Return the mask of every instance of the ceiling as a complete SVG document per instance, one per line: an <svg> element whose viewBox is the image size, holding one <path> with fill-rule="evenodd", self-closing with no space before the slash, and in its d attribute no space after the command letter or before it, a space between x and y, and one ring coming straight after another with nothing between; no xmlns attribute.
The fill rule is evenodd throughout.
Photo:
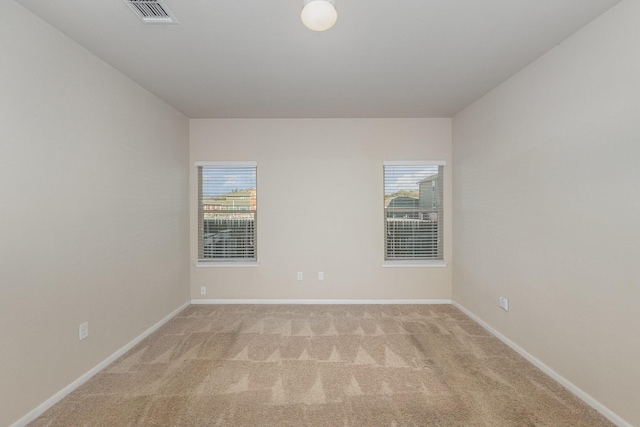
<svg viewBox="0 0 640 427"><path fill-rule="evenodd" d="M332 29L320 33L307 30L299 20L303 0L164 0L180 23L175 25L143 24L122 0L15 0L151 92L190 118L407 117L450 117L504 81L618 2L611 0L337 0L338 21Z"/></svg>

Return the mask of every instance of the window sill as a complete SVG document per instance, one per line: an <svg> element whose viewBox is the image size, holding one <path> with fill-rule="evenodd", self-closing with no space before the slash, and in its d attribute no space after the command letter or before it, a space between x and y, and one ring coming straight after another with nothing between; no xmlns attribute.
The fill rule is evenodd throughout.
<svg viewBox="0 0 640 427"><path fill-rule="evenodd" d="M425 267L429 268L434 267L446 267L447 263L442 260L427 260L405 261L385 261L381 264L383 268L398 268Z"/></svg>
<svg viewBox="0 0 640 427"><path fill-rule="evenodd" d="M259 261L241 262L220 262L214 261L212 262L198 262L194 263L194 266L199 268L218 267L259 267Z"/></svg>

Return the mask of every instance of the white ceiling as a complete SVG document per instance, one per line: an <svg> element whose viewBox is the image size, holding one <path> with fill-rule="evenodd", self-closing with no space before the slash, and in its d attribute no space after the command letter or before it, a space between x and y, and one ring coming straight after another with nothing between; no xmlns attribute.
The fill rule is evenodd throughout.
<svg viewBox="0 0 640 427"><path fill-rule="evenodd" d="M618 0L337 0L338 21L332 29L318 34L307 29L299 21L303 0L164 0L179 21L177 25L144 25L121 0L15 0L190 118L355 117L450 117L511 76L614 5Z"/></svg>

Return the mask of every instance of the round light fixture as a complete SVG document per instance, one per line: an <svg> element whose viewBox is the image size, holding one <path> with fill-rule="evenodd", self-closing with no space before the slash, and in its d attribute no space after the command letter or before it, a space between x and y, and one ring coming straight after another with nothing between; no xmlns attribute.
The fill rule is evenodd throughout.
<svg viewBox="0 0 640 427"><path fill-rule="evenodd" d="M311 30L316 31L324 31L332 27L335 23L337 19L337 13L334 5L335 1L333 0L305 0L301 14L301 18L304 25Z"/></svg>

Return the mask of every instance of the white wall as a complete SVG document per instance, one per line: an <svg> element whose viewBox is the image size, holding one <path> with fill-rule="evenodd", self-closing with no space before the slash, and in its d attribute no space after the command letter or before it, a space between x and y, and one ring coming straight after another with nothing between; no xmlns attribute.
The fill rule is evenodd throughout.
<svg viewBox="0 0 640 427"><path fill-rule="evenodd" d="M622 2L454 118L454 300L473 313L628 422L640 425L640 166L640 1L629 0ZM498 309L498 296L508 296L511 305L509 313Z"/></svg>
<svg viewBox="0 0 640 427"><path fill-rule="evenodd" d="M188 123L187 119L12 1L2 0L0 19L0 421L0 425L10 425L150 327L188 300ZM78 326L89 320L90 337L79 342Z"/></svg>
<svg viewBox="0 0 640 427"><path fill-rule="evenodd" d="M197 182L195 161L250 160L258 162L258 268L191 268L191 297L200 299L200 286L207 286L206 298L215 299L451 299L451 268L383 268L383 160L444 160L450 163L451 119L437 119L203 119L190 121L191 163L191 262L197 260ZM448 166L445 178L445 261L451 261L451 174ZM296 280L296 271L303 271L305 279L301 282ZM318 271L326 273L324 282L317 279Z"/></svg>

